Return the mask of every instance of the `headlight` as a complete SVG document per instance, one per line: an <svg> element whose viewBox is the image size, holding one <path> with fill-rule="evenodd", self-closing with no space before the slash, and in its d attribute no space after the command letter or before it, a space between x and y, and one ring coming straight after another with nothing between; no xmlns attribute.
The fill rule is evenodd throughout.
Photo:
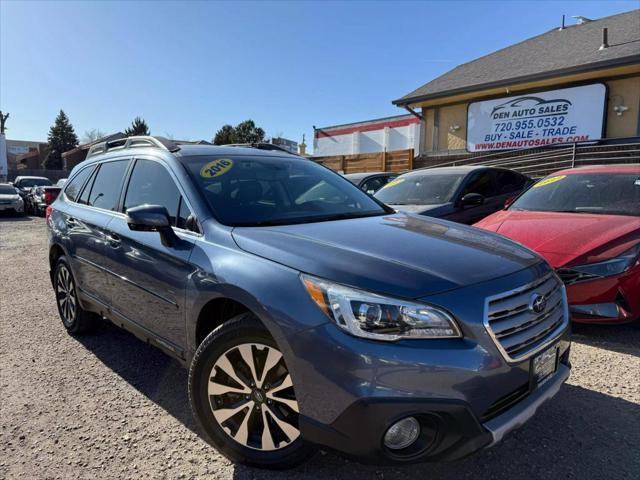
<svg viewBox="0 0 640 480"><path fill-rule="evenodd" d="M578 266L570 267L574 270L585 273L597 276L604 277L615 275L622 273L634 265L640 255L640 244L637 244L629 250L617 257L606 261Z"/></svg>
<svg viewBox="0 0 640 480"><path fill-rule="evenodd" d="M302 281L312 299L340 328L358 337L388 341L409 339L458 338L461 334L453 318L446 312L436 307L387 297L333 283L306 275L301 275Z"/></svg>

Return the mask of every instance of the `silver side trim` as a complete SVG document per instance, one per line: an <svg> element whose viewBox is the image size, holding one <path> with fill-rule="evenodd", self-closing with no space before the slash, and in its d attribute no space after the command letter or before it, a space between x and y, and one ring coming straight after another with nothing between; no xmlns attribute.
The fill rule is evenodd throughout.
<svg viewBox="0 0 640 480"><path fill-rule="evenodd" d="M562 364L559 364L557 373L543 385L532 393L525 399L506 412L490 420L482 425L492 434L493 439L489 447L494 445L499 442L510 432L518 428L528 421L537 411L540 406L557 394L562 384L569 378L570 372L570 368Z"/></svg>

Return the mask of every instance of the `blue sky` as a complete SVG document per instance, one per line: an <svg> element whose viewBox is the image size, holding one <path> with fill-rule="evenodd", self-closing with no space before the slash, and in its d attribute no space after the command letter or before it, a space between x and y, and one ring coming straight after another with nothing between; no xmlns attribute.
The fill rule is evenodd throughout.
<svg viewBox="0 0 640 480"><path fill-rule="evenodd" d="M378 2L157 2L46 2L1 0L0 5L0 110L11 112L6 138L43 141L59 109L65 109L79 136L94 127L109 133L125 129L137 114L145 118L153 134L183 139L211 139L220 126L252 118L271 135L283 135L299 142L304 132L311 146L312 125L324 126L404 113L390 102L459 64L559 26L562 14L583 16L597 18L640 7L640 0L628 1Z"/></svg>

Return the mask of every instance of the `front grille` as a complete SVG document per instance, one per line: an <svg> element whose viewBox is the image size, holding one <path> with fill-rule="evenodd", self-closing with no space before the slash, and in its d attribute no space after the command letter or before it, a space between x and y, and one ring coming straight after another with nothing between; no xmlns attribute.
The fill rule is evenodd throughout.
<svg viewBox="0 0 640 480"><path fill-rule="evenodd" d="M565 285L570 285L582 281L589 280L595 278L599 278L598 275L591 274L574 270L567 268L558 268L557 273Z"/></svg>
<svg viewBox="0 0 640 480"><path fill-rule="evenodd" d="M568 315L565 315L566 307L566 298L563 287L554 274L550 273L541 279L508 292L493 296L488 298L484 321L486 329L507 361L512 362L520 361L530 357L548 345L564 331L568 324ZM546 306L537 314L532 307L532 300L542 295L546 301Z"/></svg>

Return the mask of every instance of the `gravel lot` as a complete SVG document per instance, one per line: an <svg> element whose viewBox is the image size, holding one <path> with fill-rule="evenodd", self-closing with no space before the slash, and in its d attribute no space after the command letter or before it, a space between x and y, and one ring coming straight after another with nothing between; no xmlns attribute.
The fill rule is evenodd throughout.
<svg viewBox="0 0 640 480"><path fill-rule="evenodd" d="M269 478L403 479L408 478L450 479L625 478L640 478L640 330L637 326L576 328L572 353L574 369L568 385L526 425L497 446L457 463L388 468L364 466L324 453L294 471L265 472L231 464L203 441L190 413L187 396L187 372L164 354L110 325L105 325L93 336L75 339L67 335L59 321L48 276L45 224L43 219L0 218L0 478L111 478L115 479L168 478L262 479Z"/></svg>

